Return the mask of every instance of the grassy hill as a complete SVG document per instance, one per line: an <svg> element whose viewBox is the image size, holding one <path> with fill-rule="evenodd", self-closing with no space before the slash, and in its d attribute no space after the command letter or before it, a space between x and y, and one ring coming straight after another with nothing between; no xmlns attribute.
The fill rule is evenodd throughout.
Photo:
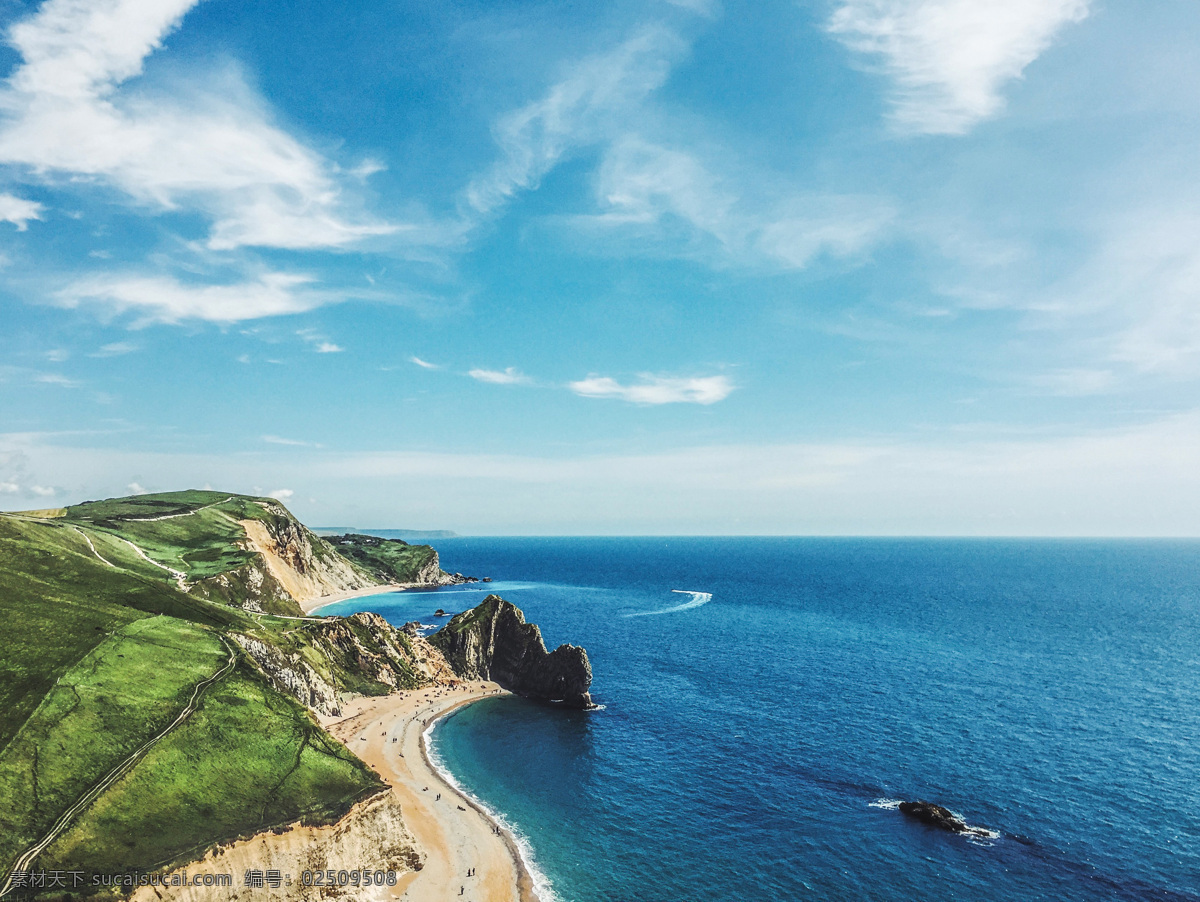
<svg viewBox="0 0 1200 902"><path fill-rule="evenodd" d="M147 870L192 857L210 844L299 819L333 819L382 786L375 774L321 728L310 711L291 696L299 674L334 699L345 691L384 692L398 684L419 685L424 675L407 658L412 650L383 622L301 619L297 593L380 583L378 565L349 559L307 530L275 499L190 491L92 502L58 510L0 515L0 614L7 636L0 648L0 886L18 863L38 868L118 873ZM431 549L404 545L412 551L389 559L389 579L428 571ZM51 829L66 814L65 828Z"/></svg>
<svg viewBox="0 0 1200 902"><path fill-rule="evenodd" d="M340 554L354 561L382 582L404 583L408 582L435 581L440 573L439 559L436 551L428 545L411 545L401 539L389 539L354 533L325 538L327 542Z"/></svg>

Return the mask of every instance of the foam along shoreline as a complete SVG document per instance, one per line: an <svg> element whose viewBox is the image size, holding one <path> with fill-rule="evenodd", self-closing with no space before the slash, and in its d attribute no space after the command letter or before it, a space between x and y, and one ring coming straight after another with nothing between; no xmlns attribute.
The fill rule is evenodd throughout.
<svg viewBox="0 0 1200 902"><path fill-rule="evenodd" d="M432 733L435 727L466 706L468 702L445 710L428 723L422 734L421 750L427 766L438 774L442 781L449 786L483 817L496 826L520 872L519 887L522 891L521 902L557 902L557 897L553 892L549 879L537 868L531 849L514 827L500 815L462 787L429 746Z"/></svg>
<svg viewBox="0 0 1200 902"><path fill-rule="evenodd" d="M495 902L551 902L550 898L539 899L533 874L513 836L479 802L469 797L431 760L426 746L428 733L438 720L472 702L506 693L495 683L476 681L453 687L433 687L352 701L340 720L324 719L327 728L380 774L389 784L404 813L405 823L426 859L418 872L405 874L389 898L417 901L458 898L460 888L465 888L464 900Z"/></svg>

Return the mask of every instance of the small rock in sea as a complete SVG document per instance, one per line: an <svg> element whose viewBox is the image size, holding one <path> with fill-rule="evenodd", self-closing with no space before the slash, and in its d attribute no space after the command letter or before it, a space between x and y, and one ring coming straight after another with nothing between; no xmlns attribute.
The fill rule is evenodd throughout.
<svg viewBox="0 0 1200 902"><path fill-rule="evenodd" d="M955 833L962 833L971 832L973 828L969 827L964 821L942 806L922 800L901 802L898 807L902 813L926 824L932 826Z"/></svg>

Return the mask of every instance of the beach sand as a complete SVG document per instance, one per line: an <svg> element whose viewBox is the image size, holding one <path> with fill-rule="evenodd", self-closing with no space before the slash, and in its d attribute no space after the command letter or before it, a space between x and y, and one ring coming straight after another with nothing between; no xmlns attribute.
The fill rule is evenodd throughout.
<svg viewBox="0 0 1200 902"><path fill-rule="evenodd" d="M429 722L460 706L504 691L495 683L471 682L454 688L439 687L395 693L382 698L361 698L347 705L342 718L324 725L388 781L403 810L405 822L426 858L422 871L406 875L395 889L395 898L417 901L461 898L467 902L536 902L532 880L510 835L494 833L495 823L473 803L441 779L426 755L422 735ZM466 876L469 869L475 869L473 877Z"/></svg>
<svg viewBox="0 0 1200 902"><path fill-rule="evenodd" d="M306 615L311 614L316 610L321 607L352 598L365 597L383 593L393 592L415 587L430 588L424 584L383 584L320 596L300 601L299 604Z"/></svg>
<svg viewBox="0 0 1200 902"><path fill-rule="evenodd" d="M144 887L133 893L130 902L268 902L313 902L340 898L357 902L453 902L538 902L531 878L512 839L478 807L441 779L424 752L423 733L432 721L467 703L504 693L494 682L463 682L453 687L437 686L376 697L360 697L346 704L341 718L321 718L323 725L379 773L392 789L361 804L337 825L319 828L295 827L281 834L267 832L216 850L180 870L195 874L232 873L233 890L201 887ZM381 868L402 870L395 887L305 887L298 881L303 870L375 870ZM243 879L244 870L272 868L293 876L292 884L279 888L246 888ZM407 863L423 856L423 867L414 872Z"/></svg>

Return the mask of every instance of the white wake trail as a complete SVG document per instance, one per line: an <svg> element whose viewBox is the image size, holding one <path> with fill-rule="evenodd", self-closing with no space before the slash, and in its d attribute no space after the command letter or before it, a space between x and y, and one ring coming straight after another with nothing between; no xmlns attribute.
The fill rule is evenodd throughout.
<svg viewBox="0 0 1200 902"><path fill-rule="evenodd" d="M691 596L690 600L681 604L662 610L632 613L623 616L627 617L653 616L678 612L699 607L711 601L713 595L709 593L687 590L670 590L675 593Z"/></svg>

